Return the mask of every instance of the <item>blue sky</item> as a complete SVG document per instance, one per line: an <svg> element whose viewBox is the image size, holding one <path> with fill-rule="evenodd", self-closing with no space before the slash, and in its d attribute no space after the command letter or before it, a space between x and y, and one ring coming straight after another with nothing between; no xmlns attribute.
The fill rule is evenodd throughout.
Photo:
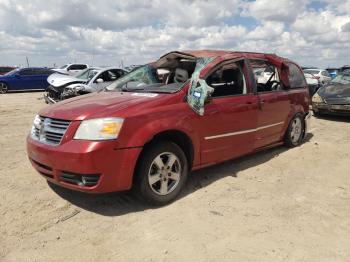
<svg viewBox="0 0 350 262"><path fill-rule="evenodd" d="M310 65L322 67L350 64L350 0L324 0L320 1L302 0L289 1L285 0L274 1L266 0L247 1L243 0L192 1L188 0L159 0L139 1L133 0L125 1L103 0L97 2L89 0L73 0L69 1L39 0L0 0L0 39L1 65L24 65L26 56L32 65L43 65L47 66L60 65L70 62L82 62L97 65L119 65L122 60L125 65L146 63L155 59L168 51L186 49L216 49L239 50L275 53L289 58L303 65Z"/></svg>

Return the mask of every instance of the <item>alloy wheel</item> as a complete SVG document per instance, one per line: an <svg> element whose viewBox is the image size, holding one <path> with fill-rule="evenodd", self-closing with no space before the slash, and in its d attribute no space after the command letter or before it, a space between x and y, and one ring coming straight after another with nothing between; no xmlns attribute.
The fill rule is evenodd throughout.
<svg viewBox="0 0 350 262"><path fill-rule="evenodd" d="M7 93L8 89L7 90L7 85L3 83L0 83L0 93L3 94Z"/></svg>
<svg viewBox="0 0 350 262"><path fill-rule="evenodd" d="M291 139L293 143L297 143L299 140L302 134L302 126L301 119L299 118L295 118L292 123L291 132Z"/></svg>
<svg viewBox="0 0 350 262"><path fill-rule="evenodd" d="M160 154L152 161L148 174L148 182L153 192L159 195L166 195L172 192L178 185L180 181L182 169L180 159L174 154L169 152L165 152Z"/></svg>

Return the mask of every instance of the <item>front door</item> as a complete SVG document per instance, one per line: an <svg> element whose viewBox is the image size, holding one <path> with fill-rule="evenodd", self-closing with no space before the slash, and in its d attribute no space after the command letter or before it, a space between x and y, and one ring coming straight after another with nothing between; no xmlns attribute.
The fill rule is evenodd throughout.
<svg viewBox="0 0 350 262"><path fill-rule="evenodd" d="M254 142L254 134L256 126L258 105L257 96L252 93L244 73L244 60L238 61L225 61L215 68L205 79L202 83L214 89L211 102L204 107L204 115L198 117L198 125L201 135L201 161L203 165L216 163L249 153L253 150Z"/></svg>

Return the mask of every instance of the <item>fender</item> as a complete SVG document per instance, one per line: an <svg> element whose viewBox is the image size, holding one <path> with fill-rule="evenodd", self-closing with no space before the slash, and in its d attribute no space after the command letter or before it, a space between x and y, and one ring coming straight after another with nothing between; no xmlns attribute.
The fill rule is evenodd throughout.
<svg viewBox="0 0 350 262"><path fill-rule="evenodd" d="M193 166L199 165L200 161L200 137L191 124L189 112L195 117L195 113L191 111L186 103L184 103L185 109L180 109L172 113L173 117L166 117L151 120L139 119L142 118L148 118L144 116L129 120L134 123L137 122L137 123L144 122L144 124L138 124L136 129L132 129L132 127L136 127L136 124L124 131L124 137L127 132L128 136L127 139L121 139L121 141L125 141L125 144L118 144L117 149L125 148L142 147L147 143L153 139L156 135L168 131L178 131L184 133L192 142L193 147L194 151L194 155Z"/></svg>

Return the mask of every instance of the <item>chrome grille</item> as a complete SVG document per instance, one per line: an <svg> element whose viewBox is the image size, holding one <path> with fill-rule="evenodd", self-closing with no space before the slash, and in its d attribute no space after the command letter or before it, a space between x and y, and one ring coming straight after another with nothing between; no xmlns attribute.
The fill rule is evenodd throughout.
<svg viewBox="0 0 350 262"><path fill-rule="evenodd" d="M34 139L46 144L53 145L59 145L70 123L70 121L50 118L39 116L37 116L34 121L31 133L31 137Z"/></svg>

